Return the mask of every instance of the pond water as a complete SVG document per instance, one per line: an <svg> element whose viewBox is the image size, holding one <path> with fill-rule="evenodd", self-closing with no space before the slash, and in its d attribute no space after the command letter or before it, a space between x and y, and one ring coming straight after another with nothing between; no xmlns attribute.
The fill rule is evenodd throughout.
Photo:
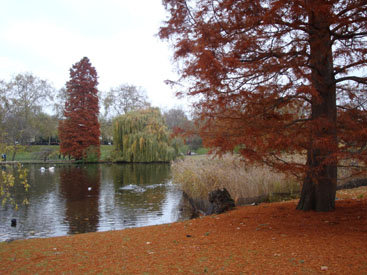
<svg viewBox="0 0 367 275"><path fill-rule="evenodd" d="M42 165L31 164L23 166L28 169L28 181L31 186L27 194L21 189L16 189L16 198L20 203L26 196L29 201L28 205L19 204L19 210L15 211L11 206L0 207L0 241L5 241L11 239L17 239L62 236L73 234L100 231L117 230L130 227L136 227L168 223L186 219L189 217L178 210L183 193L170 181L170 168L168 164L120 164L56 165L54 169L48 169L50 165L43 165L45 169L41 169ZM16 227L11 226L11 219L17 219Z"/></svg>

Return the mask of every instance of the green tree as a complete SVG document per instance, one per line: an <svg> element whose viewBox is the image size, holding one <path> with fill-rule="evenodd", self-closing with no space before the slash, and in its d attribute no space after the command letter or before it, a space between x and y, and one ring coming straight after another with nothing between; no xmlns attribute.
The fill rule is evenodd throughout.
<svg viewBox="0 0 367 275"><path fill-rule="evenodd" d="M129 162L169 162L175 158L175 149L171 146L169 133L165 124L164 125L164 120L158 108L149 108L128 113L115 119L113 122L114 130L114 144L115 148L114 153L114 157L116 161Z"/></svg>
<svg viewBox="0 0 367 275"><path fill-rule="evenodd" d="M27 145L32 141L33 141L38 132L37 125L37 117L53 98L54 89L48 82L37 77L30 73L26 73L16 75L8 82L1 81L0 86L0 108L2 112L0 125L4 143L14 146L11 150L13 153L12 160L14 160L16 152L22 147L19 145Z"/></svg>
<svg viewBox="0 0 367 275"><path fill-rule="evenodd" d="M58 134L58 120L56 116L49 115L45 113L41 112L35 118L35 128L37 131L36 137L37 135L36 141L45 142L50 145L52 139L56 139Z"/></svg>

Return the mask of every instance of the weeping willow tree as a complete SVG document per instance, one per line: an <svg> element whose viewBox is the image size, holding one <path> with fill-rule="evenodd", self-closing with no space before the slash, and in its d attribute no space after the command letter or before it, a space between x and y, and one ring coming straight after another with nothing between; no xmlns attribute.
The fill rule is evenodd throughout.
<svg viewBox="0 0 367 275"><path fill-rule="evenodd" d="M130 162L168 162L174 159L177 151L171 144L169 133L165 125L163 116L161 114L158 108L148 108L131 112L119 117L114 120L114 147L115 145L114 155L115 161Z"/></svg>

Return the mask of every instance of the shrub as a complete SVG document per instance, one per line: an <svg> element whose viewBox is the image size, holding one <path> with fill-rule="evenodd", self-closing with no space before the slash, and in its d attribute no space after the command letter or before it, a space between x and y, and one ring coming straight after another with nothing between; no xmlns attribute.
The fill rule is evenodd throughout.
<svg viewBox="0 0 367 275"><path fill-rule="evenodd" d="M99 147L92 145L93 146L89 146L85 151L83 159L83 162L87 162L91 163L93 162L97 162L99 161L100 151Z"/></svg>

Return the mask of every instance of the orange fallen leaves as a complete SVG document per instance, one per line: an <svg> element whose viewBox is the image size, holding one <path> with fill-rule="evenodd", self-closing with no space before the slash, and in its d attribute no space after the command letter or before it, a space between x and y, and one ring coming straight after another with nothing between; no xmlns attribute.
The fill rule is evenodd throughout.
<svg viewBox="0 0 367 275"><path fill-rule="evenodd" d="M338 194L339 199L336 203L337 208L334 212L323 213L296 211L296 201L241 207L225 214L170 224L116 231L83 234L64 237L16 241L9 243L0 243L0 274L18 274L78 273L139 274L146 272L156 274L175 274L181 272L189 273L230 274L248 273L267 274L311 273L340 274L363 274L367 269L367 187L363 187L348 194Z"/></svg>

